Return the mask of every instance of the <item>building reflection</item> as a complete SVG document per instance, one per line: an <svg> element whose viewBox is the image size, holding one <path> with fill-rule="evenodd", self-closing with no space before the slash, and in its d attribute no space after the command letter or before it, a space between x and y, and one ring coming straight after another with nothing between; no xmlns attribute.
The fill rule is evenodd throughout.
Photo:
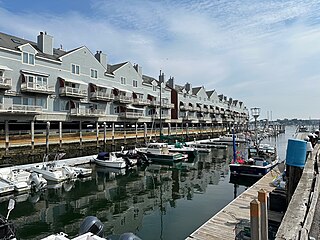
<svg viewBox="0 0 320 240"><path fill-rule="evenodd" d="M143 169L139 168L129 171L100 168L93 166L93 173L92 178L74 182L66 183L61 186L54 186L41 193L29 195L24 200L17 203L16 208L11 214L12 221L18 226L18 237L22 239L39 239L53 233L64 232L71 237L77 235L80 224L85 217L91 215L98 217L105 224L105 234L120 234L124 232L136 232L141 229L144 216L148 215L156 211L165 214L168 207L176 207L179 199L193 200L195 194L204 194L209 185L216 185L229 174L226 159L230 157L228 150L218 149L209 155L200 154L194 161L181 163L174 166L151 165ZM5 212L6 202L0 204L1 212Z"/></svg>

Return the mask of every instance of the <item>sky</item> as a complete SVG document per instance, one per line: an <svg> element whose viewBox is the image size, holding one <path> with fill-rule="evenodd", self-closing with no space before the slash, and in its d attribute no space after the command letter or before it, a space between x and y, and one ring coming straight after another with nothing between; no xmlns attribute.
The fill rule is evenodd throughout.
<svg viewBox="0 0 320 240"><path fill-rule="evenodd" d="M20 0L0 0L0 31L34 41L41 30L54 37L54 46L69 50L85 45L94 53L99 49L107 54L109 65L127 61L139 64L144 74L157 78L161 69L167 77L173 76L176 84L183 85L188 82L194 87L204 86L206 90L215 90L219 94L243 101L247 108L257 107L261 108L261 119L268 118L272 120L285 118L320 119L320 0L140 0L56 0L52 1L34 0L30 1Z"/></svg>

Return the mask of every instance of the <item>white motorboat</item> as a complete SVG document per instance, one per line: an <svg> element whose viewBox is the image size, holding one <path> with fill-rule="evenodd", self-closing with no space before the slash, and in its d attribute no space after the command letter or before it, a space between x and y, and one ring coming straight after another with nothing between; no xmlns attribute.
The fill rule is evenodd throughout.
<svg viewBox="0 0 320 240"><path fill-rule="evenodd" d="M55 160L51 162L48 162L48 155L45 155L43 163L34 167L31 168L32 171L42 174L43 177L47 180L55 182L59 182L63 181L77 178L77 174L72 167L68 166L63 166L65 165L59 166L56 162L57 158L58 160L58 155L56 155Z"/></svg>
<svg viewBox="0 0 320 240"><path fill-rule="evenodd" d="M118 157L117 158L116 153L112 152L108 153L109 152L101 152L94 158L94 162L97 164L101 166L113 168L121 168L119 169L126 168L127 166L127 164L123 157Z"/></svg>
<svg viewBox="0 0 320 240"><path fill-rule="evenodd" d="M150 143L146 146L148 147L140 148L136 148L136 150L139 154L144 155L149 159L153 161L160 162L169 162L180 161L189 157L187 156L189 155L175 152L169 152L168 144L166 143Z"/></svg>
<svg viewBox="0 0 320 240"><path fill-rule="evenodd" d="M32 188L39 190L46 187L47 185L47 181L41 176L43 175L33 172L32 173L21 169L13 169L9 167L10 168L4 168L0 170L0 178L3 182L4 181L13 185L15 191L20 193L21 192L28 191Z"/></svg>
<svg viewBox="0 0 320 240"><path fill-rule="evenodd" d="M219 136L219 140L217 141L222 142L233 142L233 134L225 134L227 135ZM243 143L247 142L246 136L244 134L238 133L240 134L235 134L234 137L235 137L235 141L239 143Z"/></svg>
<svg viewBox="0 0 320 240"><path fill-rule="evenodd" d="M190 146L186 146L186 145L187 144L176 141L177 142L173 145L168 145L168 148L169 152L173 152L187 154L189 159L194 158L197 156L198 152L194 147Z"/></svg>

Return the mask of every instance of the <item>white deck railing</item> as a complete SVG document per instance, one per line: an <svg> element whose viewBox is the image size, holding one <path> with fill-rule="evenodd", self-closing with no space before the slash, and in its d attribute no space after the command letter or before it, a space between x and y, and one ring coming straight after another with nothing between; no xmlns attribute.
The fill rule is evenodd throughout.
<svg viewBox="0 0 320 240"><path fill-rule="evenodd" d="M60 95L73 96L86 97L87 95L87 91L86 89L82 89L70 87L60 87L59 91Z"/></svg>
<svg viewBox="0 0 320 240"><path fill-rule="evenodd" d="M52 93L54 92L54 87L50 87L46 85L41 85L33 82L29 82L27 83L22 83L21 86L21 90L29 90L45 92Z"/></svg>
<svg viewBox="0 0 320 240"><path fill-rule="evenodd" d="M40 106L29 105L11 104L0 104L0 111L3 112L18 112L29 113L33 113L42 112L42 107Z"/></svg>
<svg viewBox="0 0 320 240"><path fill-rule="evenodd" d="M1 77L0 78L0 87L11 88L12 84L12 80L11 78Z"/></svg>
<svg viewBox="0 0 320 240"><path fill-rule="evenodd" d="M95 91L97 92L91 92L90 94L90 98L93 99L109 100L110 100L110 101L114 99L114 94L110 93L108 93L100 91Z"/></svg>

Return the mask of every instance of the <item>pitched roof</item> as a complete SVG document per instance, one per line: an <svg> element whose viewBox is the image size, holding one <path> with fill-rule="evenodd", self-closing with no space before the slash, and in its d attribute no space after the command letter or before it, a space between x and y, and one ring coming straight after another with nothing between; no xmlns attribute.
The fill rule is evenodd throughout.
<svg viewBox="0 0 320 240"><path fill-rule="evenodd" d="M158 80L157 80L154 78L150 76L144 75L142 75L143 83L150 84L152 84L153 81L156 81L158 85Z"/></svg>
<svg viewBox="0 0 320 240"><path fill-rule="evenodd" d="M39 56L50 59L59 61L59 59L57 59L67 53L64 50L58 49L53 48L53 55L43 53L39 48L38 49L37 43L7 34L0 32L0 47L2 47L8 49L19 51L19 46L29 43L34 48L38 51L37 57L38 56Z"/></svg>
<svg viewBox="0 0 320 240"><path fill-rule="evenodd" d="M215 91L216 90L209 90L211 91L206 91L207 96L210 98Z"/></svg>
<svg viewBox="0 0 320 240"><path fill-rule="evenodd" d="M185 87L186 86L177 85L176 83L175 88L175 90L178 92L182 92L182 91Z"/></svg>
<svg viewBox="0 0 320 240"><path fill-rule="evenodd" d="M123 66L129 62L127 61L125 62L113 65L108 65L108 70L111 74L112 73Z"/></svg>
<svg viewBox="0 0 320 240"><path fill-rule="evenodd" d="M197 94L200 90L202 87L194 87L196 88L192 88L192 93L193 95L197 95Z"/></svg>

